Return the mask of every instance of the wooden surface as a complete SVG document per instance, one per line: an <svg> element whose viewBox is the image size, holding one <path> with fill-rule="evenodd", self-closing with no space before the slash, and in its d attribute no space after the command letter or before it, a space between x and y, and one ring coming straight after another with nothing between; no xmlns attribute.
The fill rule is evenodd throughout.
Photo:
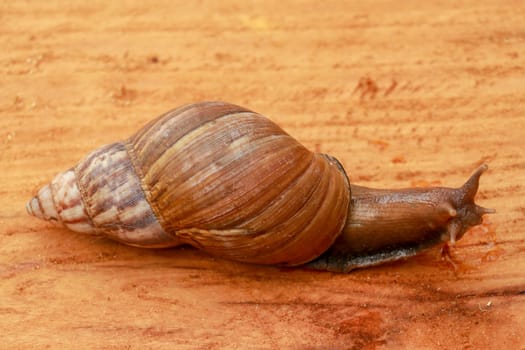
<svg viewBox="0 0 525 350"><path fill-rule="evenodd" d="M525 156L525 9L522 1L421 2L417 1L295 2L276 1L254 2L212 1L144 2L99 0L73 4L66 1L5 1L0 4L0 174L0 348L185 349L525 349ZM139 250L98 238L74 234L27 216L24 205L35 190L59 172L72 166L87 152L103 144L126 137L152 118L183 103L218 99L244 105L273 119L309 148L337 156L349 171L352 182L371 186L460 185L480 163L487 162L491 168L482 178L478 203L499 211L466 235L452 252L456 266L441 260L438 247L407 261L344 274L244 265L214 258L191 249Z"/></svg>

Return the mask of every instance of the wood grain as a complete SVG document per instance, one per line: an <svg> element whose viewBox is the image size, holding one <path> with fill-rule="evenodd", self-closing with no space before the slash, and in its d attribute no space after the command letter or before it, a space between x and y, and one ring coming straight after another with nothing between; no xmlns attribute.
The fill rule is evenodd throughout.
<svg viewBox="0 0 525 350"><path fill-rule="evenodd" d="M402 2L381 1L337 2L272 1L258 2L211 1L93 2L40 1L1 2L0 7L0 177L0 329L2 348L183 349L444 349L525 349L525 185L525 9L522 1ZM470 231L452 252L456 268L440 258L439 247L404 262L354 272L347 275L247 265L216 259L191 249L142 250L56 228L28 216L23 208L33 191L97 146L127 137L152 118L176 106L203 100L223 100L246 106L269 117L311 149L335 155L350 171L351 181L368 186L460 185L477 165L487 161L491 169L483 176L478 202L499 211L485 220L485 224Z"/></svg>

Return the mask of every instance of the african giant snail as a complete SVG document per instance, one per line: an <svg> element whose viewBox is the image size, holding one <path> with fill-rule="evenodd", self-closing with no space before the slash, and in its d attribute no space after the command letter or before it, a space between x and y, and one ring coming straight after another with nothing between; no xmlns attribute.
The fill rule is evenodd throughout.
<svg viewBox="0 0 525 350"><path fill-rule="evenodd" d="M73 231L92 234L101 234L130 245L142 247L167 247L188 244L218 256L238 261L263 264L299 265L308 263L310 267L335 271L348 271L354 268L373 265L413 255L423 248L448 240L452 243L461 238L468 228L481 223L483 214L494 212L474 204L480 176L488 167L481 165L461 188L420 188L393 190L373 189L350 184L344 169L334 157L311 152L267 118L239 106L220 102L206 102L185 106L167 113L152 121L127 140L104 146L90 153L74 167L58 175L28 202L27 211L38 218L59 222Z"/></svg>

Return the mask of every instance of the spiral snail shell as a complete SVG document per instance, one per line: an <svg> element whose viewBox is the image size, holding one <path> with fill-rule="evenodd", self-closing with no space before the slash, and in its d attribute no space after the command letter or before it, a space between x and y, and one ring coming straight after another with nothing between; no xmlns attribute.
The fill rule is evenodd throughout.
<svg viewBox="0 0 525 350"><path fill-rule="evenodd" d="M73 231L104 235L126 244L142 247L169 247L188 244L218 256L238 261L261 264L299 265L307 263L313 268L342 271L398 259L415 254L421 249L442 241L459 239L469 227L480 223L482 215L494 211L473 204L480 176L488 167L482 165L462 187L394 190L376 190L350 184L344 169L333 156L312 153L270 120L243 107L221 102L204 102L175 109L150 122L129 139L101 147L89 154L74 167L59 174L49 184L42 187L26 206L28 213L44 220L56 221Z"/></svg>

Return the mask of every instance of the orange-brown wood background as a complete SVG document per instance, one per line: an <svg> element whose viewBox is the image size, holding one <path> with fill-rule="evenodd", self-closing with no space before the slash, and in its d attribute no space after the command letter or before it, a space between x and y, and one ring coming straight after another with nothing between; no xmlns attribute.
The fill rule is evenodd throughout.
<svg viewBox="0 0 525 350"><path fill-rule="evenodd" d="M0 6L0 348L185 349L428 349L525 349L525 155L525 9L522 1L271 1L249 2L221 1L94 1L84 2L52 1L3 1ZM343 162L353 182L371 186L460 185L479 164L486 161L491 168L482 178L478 202L499 211L464 237L452 252L456 267L440 258L439 247L406 261L344 274L245 265L214 258L192 249L143 250L92 237L75 234L28 216L24 207L34 190L96 147L126 137L160 113L185 103L217 99L244 105L271 118L312 150L333 154Z"/></svg>

